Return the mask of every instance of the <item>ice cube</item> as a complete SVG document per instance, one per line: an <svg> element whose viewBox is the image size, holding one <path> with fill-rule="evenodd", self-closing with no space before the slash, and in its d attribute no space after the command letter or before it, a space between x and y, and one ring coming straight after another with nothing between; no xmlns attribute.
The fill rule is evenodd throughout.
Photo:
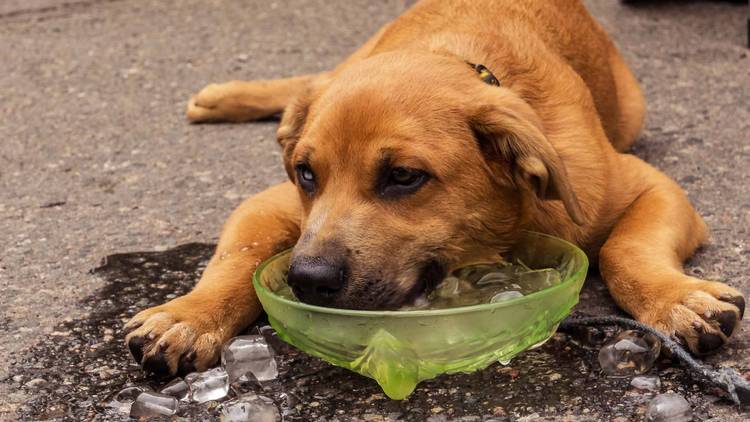
<svg viewBox="0 0 750 422"><path fill-rule="evenodd" d="M250 393L233 400L223 403L221 407L221 414L220 418L221 422L275 422L281 419L278 409L273 402L268 398Z"/></svg>
<svg viewBox="0 0 750 422"><path fill-rule="evenodd" d="M498 265L502 266L503 264L500 263L496 265L494 264L480 264L472 265L460 268L453 272L453 276L462 280L466 280L471 284L476 284L482 277L498 268Z"/></svg>
<svg viewBox="0 0 750 422"><path fill-rule="evenodd" d="M660 380L658 376L635 376L631 381L630 385L635 388L640 390L653 391L658 391L661 385Z"/></svg>
<svg viewBox="0 0 750 422"><path fill-rule="evenodd" d="M248 335L236 337L226 344L223 350L221 358L222 365L226 370L229 375L230 382L241 381L246 381L252 379L249 375L260 381L266 381L276 379L278 375L278 371L276 362L267 343L263 337L259 335Z"/></svg>
<svg viewBox="0 0 750 422"><path fill-rule="evenodd" d="M507 301L513 299L520 297L524 297L522 293L518 291L506 291L495 294L490 300L490 303L495 303Z"/></svg>
<svg viewBox="0 0 750 422"><path fill-rule="evenodd" d="M605 343L599 351L598 360L603 371L608 374L614 376L626 376L642 374L649 370L658 356L660 351L660 341L654 335L633 330L627 330L619 333L611 340Z"/></svg>
<svg viewBox="0 0 750 422"><path fill-rule="evenodd" d="M190 392L190 400L196 402L201 403L212 400L216 400L224 397L228 394L229 388L229 381L227 372L222 368L218 367L207 371L188 374L184 379L189 386Z"/></svg>
<svg viewBox="0 0 750 422"><path fill-rule="evenodd" d="M149 391L145 391L138 395L130 410L130 417L136 419L146 417L150 417L164 415L175 415L178 409L178 402L176 398L163 394Z"/></svg>
<svg viewBox="0 0 750 422"><path fill-rule="evenodd" d="M646 412L646 420L654 422L687 422L692 420L692 411L689 403L681 395L674 393L664 393L656 396L650 403Z"/></svg>
<svg viewBox="0 0 750 422"><path fill-rule="evenodd" d="M121 413L129 413L133 403L140 394L146 391L144 388L136 386L131 386L123 389L117 393L106 406L112 408Z"/></svg>
<svg viewBox="0 0 750 422"><path fill-rule="evenodd" d="M506 264L504 265L499 265L493 268L476 281L476 286L482 286L494 284L506 284L515 283L518 279L520 267Z"/></svg>
<svg viewBox="0 0 750 422"><path fill-rule="evenodd" d="M160 393L168 395L176 398L181 401L184 401L188 399L190 391L188 384L182 378L178 377L160 389Z"/></svg>
<svg viewBox="0 0 750 422"><path fill-rule="evenodd" d="M497 271L499 272L491 272L481 277L476 283L477 286L482 286L492 284L504 284L513 282L517 278L512 274Z"/></svg>
<svg viewBox="0 0 750 422"><path fill-rule="evenodd" d="M523 272L518 277L518 284L522 286L526 291L526 293L530 293L546 289L560 283L561 281L560 274L556 269L547 268L546 269L534 270Z"/></svg>

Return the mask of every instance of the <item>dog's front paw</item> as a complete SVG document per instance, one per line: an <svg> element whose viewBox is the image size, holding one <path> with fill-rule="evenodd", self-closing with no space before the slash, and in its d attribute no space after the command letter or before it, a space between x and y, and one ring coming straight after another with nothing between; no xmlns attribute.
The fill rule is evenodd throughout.
<svg viewBox="0 0 750 422"><path fill-rule="evenodd" d="M226 331L215 318L214 309L202 309L201 305L202 301L194 300L188 295L173 300L165 304L144 310L133 317L125 326L127 334L125 341L133 357L146 371L161 375L186 374L195 371L201 371L207 369L217 361L223 343L228 339Z"/></svg>
<svg viewBox="0 0 750 422"><path fill-rule="evenodd" d="M744 315L745 300L739 291L722 283L691 279L688 283L675 286L674 290L663 294L661 298L655 298L655 308L641 316L640 320L672 336L685 345L695 354L701 355L714 351L726 343L729 337L737 330Z"/></svg>

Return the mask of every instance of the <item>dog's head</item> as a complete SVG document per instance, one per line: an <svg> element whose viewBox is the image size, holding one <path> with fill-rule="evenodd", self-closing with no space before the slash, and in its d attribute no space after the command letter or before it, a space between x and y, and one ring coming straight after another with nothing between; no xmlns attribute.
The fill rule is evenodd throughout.
<svg viewBox="0 0 750 422"><path fill-rule="evenodd" d="M297 185L304 210L301 236L294 250L289 275L289 283L302 302L353 309L392 309L408 303L438 282L450 268L500 253L513 243L517 232L539 199L561 199L573 219L580 219L580 212L560 158L544 135L539 119L530 106L509 90L483 83L471 67L454 59L433 55L380 54L350 67L332 79L319 83L287 109L278 133L290 179Z"/></svg>

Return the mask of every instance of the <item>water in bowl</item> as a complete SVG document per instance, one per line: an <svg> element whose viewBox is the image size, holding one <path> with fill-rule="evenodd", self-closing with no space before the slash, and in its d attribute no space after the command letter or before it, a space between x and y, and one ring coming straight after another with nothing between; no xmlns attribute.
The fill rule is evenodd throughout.
<svg viewBox="0 0 750 422"><path fill-rule="evenodd" d="M551 287L560 283L562 278L560 272L555 268L532 269L519 260L512 262L503 261L479 264L463 267L454 271L440 282L433 291L416 299L414 303L405 306L400 310L427 310L444 309L490 303L496 303L515 299ZM284 283L276 290L276 294L287 299L297 301L290 287Z"/></svg>

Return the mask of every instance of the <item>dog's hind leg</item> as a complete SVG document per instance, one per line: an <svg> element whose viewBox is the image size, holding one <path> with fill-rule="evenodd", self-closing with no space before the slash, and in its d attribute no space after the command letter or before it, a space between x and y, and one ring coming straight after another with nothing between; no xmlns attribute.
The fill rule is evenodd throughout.
<svg viewBox="0 0 750 422"><path fill-rule="evenodd" d="M189 120L193 122L247 122L273 116L282 112L291 101L303 92L318 79L323 79L335 73L335 69L333 72L326 72L282 79L247 81L234 81L218 84L209 84L189 99L186 113ZM364 58L369 55L389 25L385 25L363 45L338 66L337 69Z"/></svg>
<svg viewBox="0 0 750 422"><path fill-rule="evenodd" d="M283 79L248 81L234 81L218 84L209 84L189 99L186 113L189 120L193 122L246 122L269 117L278 114L317 77L322 74L314 74Z"/></svg>
<svg viewBox="0 0 750 422"><path fill-rule="evenodd" d="M679 339L695 353L703 354L714 350L726 342L729 336L737 330L744 311L745 302L741 292L723 283L703 280L684 274L682 264L708 236L707 227L690 203L687 197L677 184L665 175L633 156L621 155L623 173L635 185L641 186L635 199L619 219L600 252L600 270L612 296L618 305L637 319Z"/></svg>
<svg viewBox="0 0 750 422"><path fill-rule="evenodd" d="M242 203L233 213L225 225L214 255L202 275L200 280L192 291L165 304L144 310L133 317L125 326L127 333L126 342L135 360L148 371L163 375L179 373L184 374L197 370L205 370L217 361L222 345L250 324L262 311L251 281L252 275L259 263L276 253L294 245L299 235L299 222L301 211L298 194L293 184L288 182L268 189Z"/></svg>
<svg viewBox="0 0 750 422"><path fill-rule="evenodd" d="M610 54L609 60L612 71L617 93L618 115L617 124L618 134L617 139L612 139L612 143L616 150L621 152L627 150L637 139L641 133L644 124L646 108L645 101L640 87L635 77L617 51L613 48Z"/></svg>

